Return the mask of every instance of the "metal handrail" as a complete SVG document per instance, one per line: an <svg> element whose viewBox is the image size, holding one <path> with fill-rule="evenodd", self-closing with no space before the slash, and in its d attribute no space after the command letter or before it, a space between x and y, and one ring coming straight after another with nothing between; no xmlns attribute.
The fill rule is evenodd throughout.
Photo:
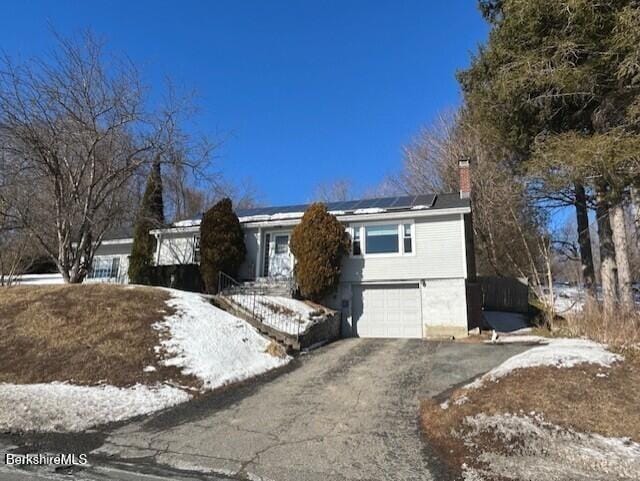
<svg viewBox="0 0 640 481"><path fill-rule="evenodd" d="M288 335L294 336L298 341L301 333L302 319L293 317L280 309L275 304L269 303L266 297L266 286L244 284L236 280L232 277L222 272L219 272L218 279L218 295L225 297L229 301L243 308L245 311L250 312L252 318L256 321L264 325ZM245 296L241 299L233 296Z"/></svg>

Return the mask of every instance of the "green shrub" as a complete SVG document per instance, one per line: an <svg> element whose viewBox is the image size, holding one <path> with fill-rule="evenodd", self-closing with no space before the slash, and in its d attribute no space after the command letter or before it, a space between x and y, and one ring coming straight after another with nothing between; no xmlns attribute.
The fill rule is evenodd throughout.
<svg viewBox="0 0 640 481"><path fill-rule="evenodd" d="M320 301L327 295L334 291L339 283L342 257L348 253L350 246L350 241L344 227L334 215L328 213L326 207L320 203L314 203L307 209L301 221L295 228L292 234L290 244L291 250L296 259L294 271L295 278L303 297L316 301Z"/></svg>
<svg viewBox="0 0 640 481"><path fill-rule="evenodd" d="M246 255L243 232L239 221L233 210L231 200L225 197L205 213L200 227L201 235L200 245L201 259L200 270L207 292L216 293L218 285L218 273L222 272L231 276L235 276Z"/></svg>
<svg viewBox="0 0 640 481"><path fill-rule="evenodd" d="M130 283L152 285L153 281L153 258L156 240L149 232L150 230L160 228L164 225L164 212L160 162L154 162L147 183L134 228L134 239L129 262L128 274Z"/></svg>

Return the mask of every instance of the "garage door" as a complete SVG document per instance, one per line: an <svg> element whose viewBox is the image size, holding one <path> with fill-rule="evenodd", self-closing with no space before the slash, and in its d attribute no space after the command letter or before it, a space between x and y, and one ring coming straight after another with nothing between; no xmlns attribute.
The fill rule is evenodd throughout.
<svg viewBox="0 0 640 481"><path fill-rule="evenodd" d="M360 337L406 338L422 338L422 330L420 292L417 284L405 285L356 286L353 290L353 326L356 335Z"/></svg>

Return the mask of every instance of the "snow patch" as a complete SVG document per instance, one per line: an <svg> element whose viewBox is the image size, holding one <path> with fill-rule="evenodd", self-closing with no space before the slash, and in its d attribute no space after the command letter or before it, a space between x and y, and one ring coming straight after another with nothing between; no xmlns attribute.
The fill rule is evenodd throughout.
<svg viewBox="0 0 640 481"><path fill-rule="evenodd" d="M62 275L58 273L53 274L30 274L20 275L15 278L15 283L22 285L45 285L60 284L64 284L64 281Z"/></svg>
<svg viewBox="0 0 640 481"><path fill-rule="evenodd" d="M189 219L185 220L179 221L173 223L173 227L195 227L200 225L201 223L201 219Z"/></svg>
<svg viewBox="0 0 640 481"><path fill-rule="evenodd" d="M580 433L546 422L541 414L519 416L510 414L488 415L482 413L464 420L465 428L462 433L456 433L469 446L477 446L476 440L486 433L499 439L509 452L484 452L475 457L482 463L483 468L470 468L464 465L465 479L472 480L493 479L500 477L511 479L534 479L538 481L551 481L568 480L593 481L606 479L635 480L640 470L640 445L627 438L612 438L594 434Z"/></svg>
<svg viewBox="0 0 640 481"><path fill-rule="evenodd" d="M517 369L542 366L554 366L560 368L570 368L582 363L596 364L605 367L609 367L614 363L622 360L621 356L607 350L606 346L592 341L579 339L549 339L547 344L535 347L510 358L500 365L466 386L464 388L478 388L488 381L494 381L507 375Z"/></svg>
<svg viewBox="0 0 640 481"><path fill-rule="evenodd" d="M369 214L382 213L386 212L386 209L380 208L364 208L362 209L358 209L353 212L353 214L359 215L360 214Z"/></svg>
<svg viewBox="0 0 640 481"><path fill-rule="evenodd" d="M312 325L323 319L325 315L324 311L317 309L302 301L280 296L276 296L235 294L229 297L232 301L253 313L267 325L275 329L288 334L299 334L303 333ZM253 306L254 298L257 305Z"/></svg>
<svg viewBox="0 0 640 481"><path fill-rule="evenodd" d="M98 386L79 386L53 382L55 383L18 385L4 383L0 384L0 431L78 432L96 425L118 421L135 416L157 411L189 400L190 396L181 390L170 386L159 386L153 387L138 385L128 388L120 388L108 385Z"/></svg>
<svg viewBox="0 0 640 481"><path fill-rule="evenodd" d="M176 309L176 313L156 324L161 328L168 330L170 337L162 342L162 346L170 357L162 362L166 365L179 367L185 375L193 375L199 378L207 389L213 389L229 383L243 380L284 365L290 361L290 357L282 358L276 357L266 352L270 341L262 336L246 322L214 306L199 294L169 289L172 298L166 303Z"/></svg>
<svg viewBox="0 0 640 481"><path fill-rule="evenodd" d="M424 205L416 205L412 207L411 206L411 210L423 210L428 209L432 206Z"/></svg>

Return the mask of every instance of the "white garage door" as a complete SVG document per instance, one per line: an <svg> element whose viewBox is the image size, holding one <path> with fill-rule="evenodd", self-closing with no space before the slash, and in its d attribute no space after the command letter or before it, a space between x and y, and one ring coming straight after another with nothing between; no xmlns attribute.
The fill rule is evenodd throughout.
<svg viewBox="0 0 640 481"><path fill-rule="evenodd" d="M353 324L356 335L360 337L406 338L422 338L421 305L419 288L417 284L406 285L355 286L353 290Z"/></svg>

